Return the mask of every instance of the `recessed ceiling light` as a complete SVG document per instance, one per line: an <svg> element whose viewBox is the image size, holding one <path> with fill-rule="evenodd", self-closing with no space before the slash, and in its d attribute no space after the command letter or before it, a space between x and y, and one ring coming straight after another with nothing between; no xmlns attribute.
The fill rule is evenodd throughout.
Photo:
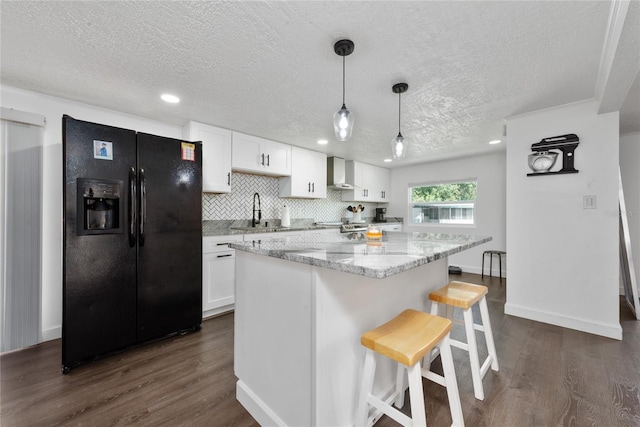
<svg viewBox="0 0 640 427"><path fill-rule="evenodd" d="M162 94L161 97L162 100L168 103L178 103L180 102L180 98L177 97L177 96L169 94Z"/></svg>
<svg viewBox="0 0 640 427"><path fill-rule="evenodd" d="M385 161L383 162L388 162L386 163L391 162L392 162L392 159L388 158L383 160Z"/></svg>
<svg viewBox="0 0 640 427"><path fill-rule="evenodd" d="M328 140L324 139L319 139L317 142L317 144L322 145L326 145L328 144Z"/></svg>
<svg viewBox="0 0 640 427"><path fill-rule="evenodd" d="M489 144L493 145L501 143L502 141L498 139L494 140L489 141Z"/></svg>

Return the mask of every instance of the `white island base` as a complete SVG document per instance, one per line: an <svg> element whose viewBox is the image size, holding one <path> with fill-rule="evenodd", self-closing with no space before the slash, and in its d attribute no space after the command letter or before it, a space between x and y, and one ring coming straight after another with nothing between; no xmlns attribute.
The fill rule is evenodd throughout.
<svg viewBox="0 0 640 427"><path fill-rule="evenodd" d="M238 400L262 426L353 426L364 361L364 349L360 344L360 334L389 320L405 309L429 310L428 293L446 284L448 280L447 261L446 257L382 279L377 279L242 251L236 251L235 374L238 378L236 391ZM374 391L381 399L391 393L395 378L395 364L379 356Z"/></svg>

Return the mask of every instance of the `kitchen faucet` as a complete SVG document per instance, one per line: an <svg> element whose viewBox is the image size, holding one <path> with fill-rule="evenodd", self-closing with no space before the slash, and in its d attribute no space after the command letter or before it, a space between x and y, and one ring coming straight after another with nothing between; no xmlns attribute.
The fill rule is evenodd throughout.
<svg viewBox="0 0 640 427"><path fill-rule="evenodd" d="M261 219L261 206L260 197L258 193L254 193L253 202L253 210L252 227L256 227L256 224L259 224ZM258 215L258 219L256 223L256 217L255 219L256 212L256 208L255 204L256 200L256 196L258 200L258 210L257 208Z"/></svg>

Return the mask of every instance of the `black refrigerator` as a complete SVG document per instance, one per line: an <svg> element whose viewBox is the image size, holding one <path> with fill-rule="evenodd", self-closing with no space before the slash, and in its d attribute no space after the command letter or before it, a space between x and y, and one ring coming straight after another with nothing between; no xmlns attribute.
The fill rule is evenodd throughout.
<svg viewBox="0 0 640 427"><path fill-rule="evenodd" d="M201 328L202 316L202 149L200 142L188 142L74 119L66 115L62 118L64 175L62 372L67 373L71 368L132 346Z"/></svg>

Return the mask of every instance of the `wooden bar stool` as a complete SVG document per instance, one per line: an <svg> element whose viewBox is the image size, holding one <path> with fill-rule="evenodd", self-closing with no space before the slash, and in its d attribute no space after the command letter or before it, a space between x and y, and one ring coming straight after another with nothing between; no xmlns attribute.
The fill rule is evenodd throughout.
<svg viewBox="0 0 640 427"><path fill-rule="evenodd" d="M484 394L482 380L488 370L489 366L495 371L499 370L497 357L485 295L489 292L486 286L453 281L440 289L429 294L429 298L432 302L431 309L431 315L437 315L439 303L445 304L447 308L447 317L452 318L453 307L461 308L463 312L465 330L467 339L467 343L462 342L454 339L450 339L450 345L463 349L469 353L471 371L475 397L480 400L484 400ZM475 329L484 333L487 346L488 356L480 366ZM472 305L479 303L482 325L474 323L472 312ZM432 360L438 352L431 352L427 362Z"/></svg>
<svg viewBox="0 0 640 427"><path fill-rule="evenodd" d="M366 349L366 353L360 397L356 411L356 426L369 426L371 421L369 415L369 405L374 407L404 426L426 426L426 418L422 380L422 376L446 387L454 426L463 426L464 423L449 341L449 333L452 328L452 322L448 319L411 309L407 309L388 322L374 329L364 333L361 337L361 343ZM378 353L398 362L395 391L384 401L372 394L376 362L374 353ZM442 356L444 377L421 368L421 359L436 346ZM404 404L404 369L408 370L408 378L412 419L390 405L392 401L400 409ZM375 412L371 418L375 418L380 412Z"/></svg>

